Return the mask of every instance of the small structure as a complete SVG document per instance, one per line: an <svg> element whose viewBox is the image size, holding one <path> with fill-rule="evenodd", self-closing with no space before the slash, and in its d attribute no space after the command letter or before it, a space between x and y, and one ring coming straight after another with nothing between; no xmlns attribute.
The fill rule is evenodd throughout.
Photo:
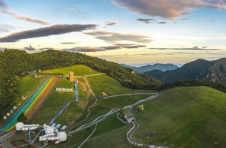
<svg viewBox="0 0 226 148"><path fill-rule="evenodd" d="M151 137L155 136L156 134L156 132L148 132L150 133L145 133L146 136Z"/></svg>
<svg viewBox="0 0 226 148"><path fill-rule="evenodd" d="M21 98L23 101L26 100L27 96L22 96Z"/></svg>
<svg viewBox="0 0 226 148"><path fill-rule="evenodd" d="M31 131L33 131L37 129L38 127L39 129L39 124L35 124L25 125L24 123L20 122L19 121L16 125L16 130L19 131L27 132L28 130L29 134L29 142L31 142Z"/></svg>
<svg viewBox="0 0 226 148"><path fill-rule="evenodd" d="M14 106L13 109L16 109L18 107Z"/></svg>
<svg viewBox="0 0 226 148"><path fill-rule="evenodd" d="M4 120L8 119L6 118L8 117L4 116Z"/></svg>
<svg viewBox="0 0 226 148"><path fill-rule="evenodd" d="M124 118L128 123L132 123L130 122L135 121L135 117L130 115L125 114L124 117Z"/></svg>
<svg viewBox="0 0 226 148"><path fill-rule="evenodd" d="M104 92L103 93L103 97L108 97L109 95Z"/></svg>
<svg viewBox="0 0 226 148"><path fill-rule="evenodd" d="M136 112L143 111L144 109L143 105L140 105L134 108Z"/></svg>
<svg viewBox="0 0 226 148"><path fill-rule="evenodd" d="M70 71L69 74L69 80L70 82L74 82L75 80L74 76L74 72Z"/></svg>
<svg viewBox="0 0 226 148"><path fill-rule="evenodd" d="M7 116L10 116L10 113L7 113Z"/></svg>
<svg viewBox="0 0 226 148"><path fill-rule="evenodd" d="M43 77L43 75L35 75L35 79L38 79Z"/></svg>
<svg viewBox="0 0 226 148"><path fill-rule="evenodd" d="M25 131L23 132L30 130L37 130L35 129L39 128L39 124L35 124L25 125L24 123L20 122L19 121L16 125L16 130L19 131Z"/></svg>
<svg viewBox="0 0 226 148"><path fill-rule="evenodd" d="M28 74L33 74L37 72L38 71L32 71L28 72Z"/></svg>
<svg viewBox="0 0 226 148"><path fill-rule="evenodd" d="M45 146L47 146L49 141L54 142L52 143L59 144L57 143L63 142L67 140L67 134L64 132L58 132L58 129L56 127L52 127L45 124L44 124L43 128L44 128L45 135L39 137L39 141L41 141L45 142Z"/></svg>
<svg viewBox="0 0 226 148"><path fill-rule="evenodd" d="M65 92L73 92L73 88L56 88L56 91Z"/></svg>

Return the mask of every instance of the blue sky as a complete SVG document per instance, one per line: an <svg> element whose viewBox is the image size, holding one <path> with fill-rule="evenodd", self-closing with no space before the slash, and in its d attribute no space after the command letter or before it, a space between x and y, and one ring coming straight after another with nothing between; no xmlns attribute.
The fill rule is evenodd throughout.
<svg viewBox="0 0 226 148"><path fill-rule="evenodd" d="M167 63L184 63L201 58L209 60L213 60L226 57L225 46L226 48L226 26L226 20L224 19L226 15L226 0L189 0L185 1L165 0L72 0L22 0L18 1L12 0L0 0L0 49L9 48L14 48L26 51L30 53L37 52L41 52L45 50L56 50L85 53L89 55L120 63L150 63L154 62Z"/></svg>

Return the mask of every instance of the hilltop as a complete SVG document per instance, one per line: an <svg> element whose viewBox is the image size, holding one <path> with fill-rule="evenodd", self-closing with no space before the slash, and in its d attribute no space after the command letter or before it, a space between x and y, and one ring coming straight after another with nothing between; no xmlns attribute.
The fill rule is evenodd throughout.
<svg viewBox="0 0 226 148"><path fill-rule="evenodd" d="M183 80L196 79L200 80L209 81L226 84L226 58L225 58L214 61L209 61L201 59L188 63L183 66L182 67L175 70L163 72L158 70L151 71L144 73L146 74L160 80L165 83L171 83L179 80Z"/></svg>

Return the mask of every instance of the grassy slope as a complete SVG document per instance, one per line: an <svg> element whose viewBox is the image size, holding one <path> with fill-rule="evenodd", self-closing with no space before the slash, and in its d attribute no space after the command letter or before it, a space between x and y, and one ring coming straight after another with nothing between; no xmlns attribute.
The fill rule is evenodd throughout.
<svg viewBox="0 0 226 148"><path fill-rule="evenodd" d="M69 75L69 71L73 71L75 75L80 76L92 74L95 74L100 73L92 69L87 66L83 65L75 65L73 66L67 67L58 69L54 69L42 71L41 73L61 73L67 76Z"/></svg>
<svg viewBox="0 0 226 148"><path fill-rule="evenodd" d="M179 147L188 148L210 148L226 146L226 142L224 136L226 133L226 98L226 94L214 89L207 87L191 87L187 88L176 88L163 91L161 96L157 99L151 100L144 104L145 109L143 112L133 113L136 117L140 127L134 134L135 139L139 142L144 143L158 145L163 145L165 144L171 147L181 148ZM126 141L125 137L129 127L125 126L122 130L114 130L114 132L107 134L103 136L92 137L84 146L84 148L92 147L111 148L115 147L120 148L132 147ZM145 136L144 133L154 131L158 134L150 139ZM113 117L112 119L108 118L113 122L116 122ZM108 143L113 144L108 146Z"/></svg>
<svg viewBox="0 0 226 148"><path fill-rule="evenodd" d="M209 148L217 147L226 146L224 135L226 134L226 98L226 94L217 90L211 88L205 87L190 87L188 88L176 88L164 91L161 96L157 99L148 102L144 104L145 108L145 112L136 113L134 114L141 125L140 129L135 133L135 136L138 141L145 143L150 143L163 145L166 141L168 146L175 145L175 147L196 147L194 148L202 147ZM150 131L154 131L158 134L150 140L143 134ZM215 143L219 143L216 146Z"/></svg>
<svg viewBox="0 0 226 148"><path fill-rule="evenodd" d="M224 136L226 133L226 111L226 94L207 87L187 87L185 88L176 88L163 91L161 96L157 99L152 100L144 103L145 111L134 114L140 124L140 128L135 133L136 140L143 143L159 145L164 145L164 141L169 146L174 145L177 147L217 147L226 146ZM126 134L132 125L127 125L122 123L116 118L116 114L114 114L97 126L97 130L91 138L83 147L86 148L92 147L109 148L124 148L131 147L126 140ZM58 93L54 92L40 111L36 121L41 121L43 124L48 122L59 112L61 108L65 106L67 102L74 99L74 94L64 93ZM132 93L136 91L121 86L117 81L105 75L90 77L87 78L95 94L102 94L103 91L112 95L124 93ZM100 115L104 114L113 108L117 108L134 103L138 100L147 98L147 96L136 96L130 97L119 97L106 100L98 99L97 105L91 109L92 112L90 117L84 124L91 121ZM71 147L77 147L92 131L94 127L75 134L71 137L69 137L67 143L53 146L55 147L59 147L75 145ZM75 114L81 114L82 110L81 106L79 110L78 104L74 103L68 111L67 110L63 113L65 117L61 117L57 119L57 123L72 123L76 118ZM81 103L84 105L87 97L87 87L83 79L79 79L79 91ZM149 140L143 133L154 131L158 134ZM66 83L66 80L59 82L59 86L74 85ZM90 105L94 101L94 97L90 97ZM86 115L87 111L83 116L78 119L78 121L83 119ZM77 67L77 71L81 70ZM216 141L218 144L214 145ZM47 115L51 113L53 115Z"/></svg>
<svg viewBox="0 0 226 148"><path fill-rule="evenodd" d="M74 93L63 93L53 92L35 118L31 123L38 123L40 124L47 123L65 106L68 101L74 101ZM134 96L120 97L114 98L107 100L98 99L97 105L91 109L91 113L90 117L85 123L90 122L100 115L105 114L111 110L111 109L116 108L123 107L129 104L132 104L141 99L145 99L149 96L145 95L143 96ZM132 90L121 86L119 82L106 75L100 75L102 76L87 77L87 81L88 80L95 94L102 94L103 91L112 95L115 94L133 93L137 90ZM82 107L86 106L86 101L88 93L87 87L83 78L79 78L78 88L79 98L79 104L75 103L71 104L65 111L55 122L56 123L71 125L76 118L82 113ZM124 126L127 126L125 130L129 129L130 125L125 125L120 123L117 119L115 114L108 118L110 119L98 125L98 129L94 136L95 138L96 136L100 137L104 134L108 134L108 132L113 132L121 128L123 128L125 132ZM82 142L92 131L93 127L88 130L77 133L73 135L73 139L69 138L68 142L57 146L61 147L64 145L71 145ZM74 75L94 74L98 72L86 73L93 70L85 66L73 66L74 70L78 72L84 71L84 73L76 74ZM73 87L73 83L69 83L66 79L63 79L58 85L57 87L62 87L69 88ZM84 115L77 119L76 122L77 123L83 119L84 119L87 114L87 111L85 111ZM69 70L69 68L64 68L68 70L61 69L52 71L46 71L49 72L61 72L65 71L65 72ZM89 106L96 100L91 96L90 99ZM121 133L122 137L125 133ZM126 139L123 140L126 142Z"/></svg>

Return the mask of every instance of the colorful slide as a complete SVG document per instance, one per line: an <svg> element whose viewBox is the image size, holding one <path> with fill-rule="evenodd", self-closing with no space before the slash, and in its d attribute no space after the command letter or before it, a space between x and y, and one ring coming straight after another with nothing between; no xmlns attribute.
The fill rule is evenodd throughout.
<svg viewBox="0 0 226 148"><path fill-rule="evenodd" d="M78 102L78 98L77 87L77 81L74 81L75 85L75 93L76 99L75 97L76 101L77 102Z"/></svg>
<svg viewBox="0 0 226 148"><path fill-rule="evenodd" d="M50 76L43 78L43 79L33 92L30 95L22 104L11 116L0 129L0 132L6 131L10 131L15 125L17 121L19 116L23 113L28 117L28 119L32 117L35 112L41 107L43 103L48 97L51 93L53 89L54 89L61 78L59 77L49 77Z"/></svg>

